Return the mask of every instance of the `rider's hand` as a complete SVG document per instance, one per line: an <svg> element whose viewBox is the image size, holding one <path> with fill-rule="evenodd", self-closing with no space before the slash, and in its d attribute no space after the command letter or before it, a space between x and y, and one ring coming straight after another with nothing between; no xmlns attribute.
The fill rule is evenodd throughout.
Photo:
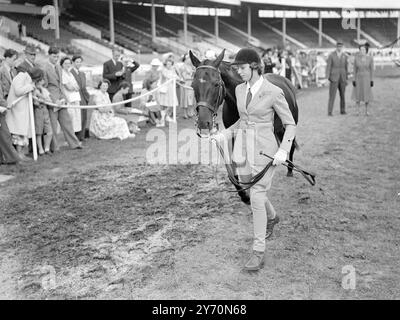
<svg viewBox="0 0 400 320"><path fill-rule="evenodd" d="M288 154L287 151L284 150L280 148L276 153L274 156L273 165L278 165L283 163L286 162Z"/></svg>

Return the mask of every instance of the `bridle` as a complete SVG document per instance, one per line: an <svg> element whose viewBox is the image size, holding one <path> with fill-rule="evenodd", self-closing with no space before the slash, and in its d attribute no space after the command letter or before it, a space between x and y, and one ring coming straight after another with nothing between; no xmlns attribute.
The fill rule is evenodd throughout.
<svg viewBox="0 0 400 320"><path fill-rule="evenodd" d="M218 95L214 105L211 104L207 101L198 101L196 104L196 112L197 112L196 116L195 125L197 129L196 133L199 137L203 137L199 128L198 127L198 112L200 107L207 108L211 112L212 116L212 128L210 131L211 133L218 131L218 125L216 122L217 112L219 107L223 102L225 95L226 90L225 85L222 79L221 74L219 69L213 66L209 65L203 65L196 68L195 75L199 69L210 69L217 72L219 78L217 83L218 87Z"/></svg>

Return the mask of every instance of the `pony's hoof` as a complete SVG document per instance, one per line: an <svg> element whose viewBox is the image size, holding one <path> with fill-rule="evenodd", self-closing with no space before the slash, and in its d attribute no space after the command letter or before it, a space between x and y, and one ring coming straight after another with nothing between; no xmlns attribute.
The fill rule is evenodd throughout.
<svg viewBox="0 0 400 320"><path fill-rule="evenodd" d="M287 177L293 177L293 173L294 172L291 171L287 172Z"/></svg>

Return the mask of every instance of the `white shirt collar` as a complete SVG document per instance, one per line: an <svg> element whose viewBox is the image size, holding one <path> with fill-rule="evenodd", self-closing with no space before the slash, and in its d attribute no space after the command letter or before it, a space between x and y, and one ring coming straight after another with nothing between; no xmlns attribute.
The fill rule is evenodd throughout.
<svg viewBox="0 0 400 320"><path fill-rule="evenodd" d="M253 98L255 95L259 90L260 89L264 79L261 75L259 79L259 80L256 81L252 87L251 88L249 82L246 82L247 85L246 90L246 94L245 99L246 101L247 94L250 88L250 90Z"/></svg>

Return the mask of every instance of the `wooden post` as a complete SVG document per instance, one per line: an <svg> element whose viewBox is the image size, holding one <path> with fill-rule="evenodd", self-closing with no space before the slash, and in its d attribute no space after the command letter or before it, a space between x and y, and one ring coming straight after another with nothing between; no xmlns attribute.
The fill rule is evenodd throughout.
<svg viewBox="0 0 400 320"><path fill-rule="evenodd" d="M319 13L319 23L318 40L318 46L321 47L322 47L322 26L323 28L322 21L322 16L320 10Z"/></svg>
<svg viewBox="0 0 400 320"><path fill-rule="evenodd" d="M175 93L173 99L174 100L173 107L173 122L176 123L176 113L178 101L177 100L176 102L177 98ZM173 82L173 91L176 92L176 80L174 77L172 84ZM183 87L179 88L182 89L182 88Z"/></svg>
<svg viewBox="0 0 400 320"><path fill-rule="evenodd" d="M217 9L215 9L215 35L217 45L219 41L219 20L217 12Z"/></svg>
<svg viewBox="0 0 400 320"><path fill-rule="evenodd" d="M151 23L152 39L153 43L156 39L156 13L154 4L154 0L152 0L151 13Z"/></svg>
<svg viewBox="0 0 400 320"><path fill-rule="evenodd" d="M357 42L360 43L361 26L361 19L359 14L358 12L357 25Z"/></svg>
<svg viewBox="0 0 400 320"><path fill-rule="evenodd" d="M397 39L399 39L400 37L400 11L398 11L398 15L397 28ZM397 45L400 46L400 41L399 42L398 40Z"/></svg>
<svg viewBox="0 0 400 320"><path fill-rule="evenodd" d="M187 37L188 35L187 24L187 5L185 1L184 6L183 22L184 36L184 44L187 45L187 39L188 41Z"/></svg>
<svg viewBox="0 0 400 320"><path fill-rule="evenodd" d="M286 47L286 20L285 11L283 11L282 29L282 33L283 47Z"/></svg>
<svg viewBox="0 0 400 320"><path fill-rule="evenodd" d="M60 38L59 19L59 11L58 0L53 0L53 2L55 10L55 36L56 40L59 40Z"/></svg>
<svg viewBox="0 0 400 320"><path fill-rule="evenodd" d="M252 7L248 6L248 29L247 27L248 31L248 40L250 43L251 39L251 32L252 34L251 28L252 22L251 18L252 20L251 13L251 8Z"/></svg>
<svg viewBox="0 0 400 320"><path fill-rule="evenodd" d="M113 0L109 0L109 15L110 33L110 41L113 45L115 43L115 39L114 24L114 17L113 4Z"/></svg>

